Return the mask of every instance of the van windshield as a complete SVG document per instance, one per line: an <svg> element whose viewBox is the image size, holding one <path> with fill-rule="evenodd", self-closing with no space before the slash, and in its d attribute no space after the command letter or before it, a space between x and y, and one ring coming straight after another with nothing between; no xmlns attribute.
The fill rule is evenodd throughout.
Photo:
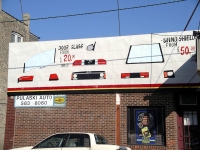
<svg viewBox="0 0 200 150"><path fill-rule="evenodd" d="M126 63L129 64L148 63L157 63L161 62L160 63L164 62L164 60L160 44L150 44L148 45L131 45L127 59Z"/></svg>

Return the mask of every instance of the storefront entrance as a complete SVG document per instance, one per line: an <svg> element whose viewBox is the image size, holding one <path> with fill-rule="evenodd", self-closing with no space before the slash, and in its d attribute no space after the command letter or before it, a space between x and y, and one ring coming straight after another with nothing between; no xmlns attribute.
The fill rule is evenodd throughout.
<svg viewBox="0 0 200 150"><path fill-rule="evenodd" d="M200 150L200 111L198 101L198 97L197 95L187 94L183 94L179 96L179 103L177 111L178 111L178 138L179 150Z"/></svg>

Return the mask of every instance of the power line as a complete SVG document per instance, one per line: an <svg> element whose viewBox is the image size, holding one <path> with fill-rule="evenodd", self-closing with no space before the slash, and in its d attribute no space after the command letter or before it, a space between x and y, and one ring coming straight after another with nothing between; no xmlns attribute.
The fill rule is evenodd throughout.
<svg viewBox="0 0 200 150"><path fill-rule="evenodd" d="M0 22L0 23L11 22L24 21L33 20L37 20L52 19L58 18L71 17L80 16L87 15L98 14L102 13L106 13L120 11L127 10L136 9L150 7L156 6L169 4L181 2L186 1L188 0L175 0L177 1L172 1L161 3L151 4L139 6L135 6L126 8L117 9L107 10L95 12L89 12L78 14L65 15L61 16L44 17L42 18L36 18L24 20L9 20Z"/></svg>
<svg viewBox="0 0 200 150"><path fill-rule="evenodd" d="M193 16L193 15L195 12L200 2L200 0L198 0L198 2L190 17L183 31L185 31L186 30L188 25L191 20L191 19Z"/></svg>
<svg viewBox="0 0 200 150"><path fill-rule="evenodd" d="M189 81L187 84L189 84L194 78L197 74L198 73L197 71ZM183 89L185 87L184 85ZM192 87L191 85L190 88Z"/></svg>
<svg viewBox="0 0 200 150"><path fill-rule="evenodd" d="M22 4L21 0L20 1L20 5L22 17L23 20L23 13Z"/></svg>
<svg viewBox="0 0 200 150"><path fill-rule="evenodd" d="M121 36L121 34L120 27L121 29L120 24L120 19L119 6L119 1L117 0L118 12L118 24L119 32L119 36Z"/></svg>

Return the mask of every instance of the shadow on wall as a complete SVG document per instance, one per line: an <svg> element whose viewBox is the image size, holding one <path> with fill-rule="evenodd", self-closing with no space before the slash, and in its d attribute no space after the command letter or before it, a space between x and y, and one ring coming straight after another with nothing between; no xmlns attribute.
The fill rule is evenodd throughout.
<svg viewBox="0 0 200 150"><path fill-rule="evenodd" d="M122 93L123 96L122 101L122 110L124 110L128 107L127 111L128 115L128 134L127 138L128 144L132 148L137 148L133 145L142 144L143 141L142 136L151 137L149 142L153 145L168 146L172 146L177 149L176 144L170 144L178 141L173 139L177 139L177 111L176 104L179 100L176 95L183 93L189 93L198 91L197 85L199 84L200 78L197 74L197 65L194 59L194 55L191 55L190 59L185 62L180 68L176 68L176 71L174 71L176 64L170 65L171 67L170 71L168 65L166 68L162 68L162 72L160 73L159 77L151 80L158 80L148 89L139 91L140 95L133 91L129 90L129 92L133 93L130 97L128 94ZM159 80L159 78L163 79L163 76L167 80L157 89L154 88L163 82ZM149 121L149 123L145 123L145 119ZM126 140L123 140L123 143L126 144ZM122 117L122 121L127 121ZM122 115L126 115L123 111ZM183 84L176 84L177 82ZM165 147L162 148L165 149Z"/></svg>
<svg viewBox="0 0 200 150"><path fill-rule="evenodd" d="M166 145L166 146L170 146L170 142L173 142L173 136L176 140L178 134L177 123L177 118L178 108L176 107L179 102L179 97L178 95L182 93L186 94L193 93L199 91L198 86L200 82L200 78L197 74L197 64L195 61L195 54L191 55L190 59L185 62L180 68L175 68L177 69L174 73L173 68L171 70L167 70L163 69L163 70L160 74L160 78L163 78L163 76L168 79L159 87L161 88L154 90L153 84L150 90L151 91L149 95L144 97L144 101L148 101L149 102L149 106L155 107L156 106L161 106L164 108L163 111L163 117L164 125L161 125L161 118L159 122L159 118L162 116L161 111L158 113L157 118L158 119L157 128L160 126L163 126L163 131L166 131L166 135L161 135L162 133L158 134L156 140L158 140L165 141ZM172 137L166 140L165 136L168 137ZM159 99L162 98L161 100L157 101L157 99ZM180 84L175 84L177 83L182 83ZM166 76L171 75L168 77ZM156 80L159 81L159 79Z"/></svg>

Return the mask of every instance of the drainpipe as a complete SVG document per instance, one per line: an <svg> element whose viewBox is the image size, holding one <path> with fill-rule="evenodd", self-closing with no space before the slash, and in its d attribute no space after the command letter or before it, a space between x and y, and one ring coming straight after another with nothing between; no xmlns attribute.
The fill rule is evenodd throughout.
<svg viewBox="0 0 200 150"><path fill-rule="evenodd" d="M120 94L116 93L116 145L120 145Z"/></svg>

